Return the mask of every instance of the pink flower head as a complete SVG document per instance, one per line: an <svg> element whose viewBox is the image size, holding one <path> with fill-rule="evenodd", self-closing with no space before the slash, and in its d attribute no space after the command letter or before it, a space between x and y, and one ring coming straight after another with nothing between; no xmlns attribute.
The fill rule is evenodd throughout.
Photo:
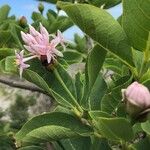
<svg viewBox="0 0 150 150"><path fill-rule="evenodd" d="M40 32L36 31L35 28L30 25L29 26L30 32L29 30L30 34L26 34L23 32L21 32L21 34L22 38L25 43L24 47L30 52L31 52L32 55L35 55L39 57L40 58L42 56L46 56L47 58L47 62L50 63L50 61L56 57L57 56L63 57L62 56L64 55L56 49L56 46L61 42L56 36L50 43L49 40L49 34L45 27L40 23Z"/></svg>
<svg viewBox="0 0 150 150"><path fill-rule="evenodd" d="M150 93L148 89L148 88L143 85L138 83L139 82L135 82L133 83L126 88L128 89L123 89L122 92L123 100L125 100L127 107L127 111L131 113L132 112L132 113L136 113L136 111L142 111L150 107ZM132 111L131 109L131 104L132 106Z"/></svg>
<svg viewBox="0 0 150 150"><path fill-rule="evenodd" d="M29 58L24 58L24 50L22 50L22 51L18 53L19 52L14 52L16 53L16 57L15 62L18 67L19 65L19 70L20 78L22 78L22 76L23 70L31 66L29 64L25 64L25 62L30 60L34 58L35 58L35 56L27 57Z"/></svg>

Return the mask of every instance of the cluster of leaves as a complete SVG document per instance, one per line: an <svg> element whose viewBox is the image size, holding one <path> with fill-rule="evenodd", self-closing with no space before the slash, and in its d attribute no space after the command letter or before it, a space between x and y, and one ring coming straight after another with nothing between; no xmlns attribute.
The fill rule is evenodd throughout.
<svg viewBox="0 0 150 150"><path fill-rule="evenodd" d="M68 2L57 2L58 8L64 10L70 18L66 17L68 23L63 27L58 25L61 17L52 11L48 11L47 18L43 17L40 13L33 13L32 17L34 21L33 25L38 28L38 22L42 22L49 32L53 33L58 29L65 30L72 25L70 19L88 36L81 38L75 35L75 45L68 44L69 50L65 51L63 59L58 59L58 63L51 69L47 68L41 64L40 60L34 60L30 62L30 68L24 71L23 76L25 79L35 84L52 96L57 101L58 105L51 113L45 113L35 117L28 121L16 135L17 145L21 146L20 150L43 149L43 143L52 141L54 149L61 150L68 150L73 149L77 150L84 149L88 150L109 149L135 149L139 150L144 147L146 149L150 144L149 140L150 128L150 122L139 123L131 124L130 119L125 112L124 106L121 102L121 89L125 88L134 81L136 80L150 88L149 64L150 56L150 17L149 0L123 0L123 13L117 22L106 10L99 8L99 5L106 9L119 3L121 0L109 0L95 1L80 1L76 4ZM8 56L9 54L3 49L6 53L8 57L4 56L0 63L2 72L17 73L17 67L11 65L14 60L14 56ZM85 62L85 69L83 73L78 72L73 79L66 70L71 64L81 61ZM12 52L14 47L22 46L18 33L15 38L18 42L15 46L9 45L2 46L9 48ZM88 53L87 41L87 37L94 39L94 46ZM145 138L139 138L139 134L146 132ZM46 0L47 2L56 3L56 0ZM86 2L90 4L82 4Z"/></svg>

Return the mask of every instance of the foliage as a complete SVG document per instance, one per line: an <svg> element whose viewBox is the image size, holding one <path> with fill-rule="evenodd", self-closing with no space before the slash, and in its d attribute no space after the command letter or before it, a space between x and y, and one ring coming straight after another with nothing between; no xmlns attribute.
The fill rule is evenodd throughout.
<svg viewBox="0 0 150 150"><path fill-rule="evenodd" d="M54 149L59 150L78 150L83 149L87 150L110 149L139 149L148 147L150 143L149 133L150 135L149 109L143 114L141 123L141 118L132 118L126 113L125 106L122 100L121 90L125 88L135 80L145 85L150 89L150 78L149 74L150 54L150 8L149 10L150 1L134 0L123 0L123 14L117 21L105 10L120 3L120 0L103 0L99 1L95 0L82 1L66 0L58 2L54 0L40 0L55 4L57 3L58 13L60 9L66 12L68 16L61 16L53 10L48 10L46 18L42 13L37 12L33 12L32 17L33 21L33 25L38 31L40 22L44 25L50 34L55 34L58 29L63 32L73 25L74 22L85 34L82 38L75 33L74 39L74 43L67 42L65 52L60 45L58 48L63 54L64 58L57 58L57 61L52 63L47 66L43 65L40 59L35 59L29 62L30 67L23 72L23 78L33 83L39 87L49 95L53 97L57 103L57 107L50 112L44 113L27 120L29 115L25 112L20 111L28 109L25 101L16 100L16 105L11 107L10 112L14 115L10 118L17 120L17 127L12 124L10 125L18 129L24 124L15 137L18 146L21 150L44 149L48 143L52 143ZM20 35L20 31L28 32L28 26L20 26L14 17L8 17L9 7L4 5L0 10L3 15L0 15L0 69L2 73L14 75L18 74L17 66L13 65L15 57L14 52L15 48L19 50L24 49ZM73 63L85 63L85 70L79 70L73 78L67 70ZM15 114L12 113L17 106L19 112ZM141 138L136 136L144 132L145 136Z"/></svg>

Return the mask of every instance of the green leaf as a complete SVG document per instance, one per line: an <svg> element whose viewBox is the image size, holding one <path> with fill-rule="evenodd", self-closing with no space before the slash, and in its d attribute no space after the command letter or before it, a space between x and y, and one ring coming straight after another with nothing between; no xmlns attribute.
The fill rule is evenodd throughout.
<svg viewBox="0 0 150 150"><path fill-rule="evenodd" d="M88 126L83 124L82 123L80 120L73 116L68 114L58 112L55 112L51 113L46 113L35 117L28 121L16 135L16 139L19 141L30 141L32 138L32 142L37 142L41 141L42 142L51 140L55 140L72 137L77 136L87 136L91 134L92 133L92 129Z"/></svg>
<svg viewBox="0 0 150 150"><path fill-rule="evenodd" d="M32 14L32 18L34 21L34 25L35 27L39 27L39 23L43 23L42 24L49 32L48 27L49 29L49 23L47 19L40 13L36 12L33 12Z"/></svg>
<svg viewBox="0 0 150 150"><path fill-rule="evenodd" d="M72 26L73 26L73 23L71 19L65 16L58 16L57 21L56 19L58 26L59 27L55 30L57 31L59 29L62 33L63 32Z"/></svg>
<svg viewBox="0 0 150 150"><path fill-rule="evenodd" d="M120 75L121 77L122 73L123 63L119 60L114 58L113 56L112 58L112 54L110 57L105 59L104 65L104 69L111 70L118 75Z"/></svg>
<svg viewBox="0 0 150 150"><path fill-rule="evenodd" d="M139 50L142 51L149 51L150 49L150 11L149 7L150 5L150 1L148 0L128 0L123 0L123 11L122 24L125 31L130 41L130 42L134 48Z"/></svg>
<svg viewBox="0 0 150 150"><path fill-rule="evenodd" d="M150 135L150 121L149 120L141 124L142 129L148 134Z"/></svg>
<svg viewBox="0 0 150 150"><path fill-rule="evenodd" d="M7 56L14 55L14 50L10 48L0 48L0 60L7 57Z"/></svg>
<svg viewBox="0 0 150 150"><path fill-rule="evenodd" d="M34 149L39 150L44 150L44 148L37 146L27 146L25 147L20 148L17 150L36 150Z"/></svg>
<svg viewBox="0 0 150 150"><path fill-rule="evenodd" d="M0 31L0 47L10 47L8 48L12 47L12 48L16 47L16 43L17 44L14 38L12 33L10 32L12 31Z"/></svg>
<svg viewBox="0 0 150 150"><path fill-rule="evenodd" d="M132 140L133 136L133 132L132 127L128 120L127 120L123 118L106 118L101 117L97 118L94 122L94 123L100 134L106 138L107 138L114 141L117 140L117 141L120 140L127 141Z"/></svg>
<svg viewBox="0 0 150 150"><path fill-rule="evenodd" d="M76 104L77 106L76 97L76 93L73 80L72 79L62 65L58 64L55 66L54 70L49 71L43 66L42 66L40 62L36 60L35 60L31 62L30 70L31 70L40 76L44 79L45 83L47 83L52 92L53 95L56 100L62 105L68 107L75 107ZM34 82L33 81L31 74L30 77L32 78L27 78L30 82ZM35 82L39 82L37 81L35 79L34 83L38 85L38 86L40 85ZM26 76L24 77L26 78Z"/></svg>
<svg viewBox="0 0 150 150"><path fill-rule="evenodd" d="M0 135L0 149L3 150L14 150L15 148L15 144L12 137L8 137L10 136L4 134ZM5 126L6 128L7 124L6 126L4 125L1 126L2 129L2 126ZM2 122L0 123L2 124Z"/></svg>
<svg viewBox="0 0 150 150"><path fill-rule="evenodd" d="M105 60L106 52L103 48L98 45L97 44L89 54L87 59L86 70L87 81L86 81L89 88L90 89L91 89L96 81L102 67L104 60Z"/></svg>
<svg viewBox="0 0 150 150"><path fill-rule="evenodd" d="M78 134L70 129L69 129L65 127L54 125L48 125L46 126L35 129L26 135L26 137L24 137L23 141L26 142L30 142L31 140L31 143L43 143L55 140L58 140L68 138L78 137L80 135Z"/></svg>
<svg viewBox="0 0 150 150"><path fill-rule="evenodd" d="M108 9L122 2L120 1L122 0L89 0L90 4L92 4L99 7L102 6L104 6L104 9Z"/></svg>
<svg viewBox="0 0 150 150"><path fill-rule="evenodd" d="M127 37L124 31L118 22L108 13L106 11L96 7L86 4L74 4L61 2L57 2L58 6L63 9L74 22L74 23L80 27L82 31L83 31L100 44L105 50L109 51L114 54L114 55L120 59L126 64L130 66L134 66L134 64L132 58L132 53L130 45L129 45Z"/></svg>
<svg viewBox="0 0 150 150"><path fill-rule="evenodd" d="M83 53L87 53L88 49L87 51L87 46L86 37L85 36L83 37L79 36L76 32L76 34L74 34L74 40L76 44L76 48L79 52Z"/></svg>
<svg viewBox="0 0 150 150"><path fill-rule="evenodd" d="M83 58L83 57L82 53L77 52L79 51L72 50L68 50L67 48L67 50L63 52L64 59L65 59L68 64L69 62L69 64L82 62Z"/></svg>
<svg viewBox="0 0 150 150"><path fill-rule="evenodd" d="M101 111L90 111L88 112L91 118L93 119L101 117L105 117L110 118L111 116L111 115L105 112Z"/></svg>
<svg viewBox="0 0 150 150"><path fill-rule="evenodd" d="M73 23L70 18L69 18L65 16L58 16L56 20L49 24L51 25L49 26L48 30L50 33L54 33L57 32L58 28L61 32L63 32L69 28L73 25Z"/></svg>
<svg viewBox="0 0 150 150"><path fill-rule="evenodd" d="M100 73L100 71L102 67L104 60L105 60L106 52L103 48L98 45L97 44L89 54L87 59L85 71L86 81L85 87L84 96L82 100L82 104L85 108L93 110L94 109L99 109L100 107L101 99L104 95L107 87L105 82Z"/></svg>
<svg viewBox="0 0 150 150"><path fill-rule="evenodd" d="M15 58L17 57L13 56L9 56L5 58L5 71L8 72L17 73L17 65L15 63Z"/></svg>
<svg viewBox="0 0 150 150"><path fill-rule="evenodd" d="M75 116L74 112L71 110L66 108L59 105L55 107L54 112L60 112L64 113Z"/></svg>
<svg viewBox="0 0 150 150"><path fill-rule="evenodd" d="M99 110L101 105L101 101L106 92L107 88L107 86L103 78L102 79L102 75L98 75L97 79L96 79L95 83L92 88L90 92L89 99L88 97L88 102L90 110Z"/></svg>
<svg viewBox="0 0 150 150"><path fill-rule="evenodd" d="M57 16L57 14L52 10L50 8L47 12L47 16L49 23L51 23L55 21Z"/></svg>
<svg viewBox="0 0 150 150"><path fill-rule="evenodd" d="M150 69L148 70L147 71L142 77L140 80L140 82L144 85L150 90Z"/></svg>
<svg viewBox="0 0 150 150"><path fill-rule="evenodd" d="M91 141L90 137L78 137L80 138L76 138L63 140L60 141L63 146L65 149L66 150L89 150L90 149Z"/></svg>
<svg viewBox="0 0 150 150"><path fill-rule="evenodd" d="M107 140L103 138L95 138L95 137L91 140L93 140L93 144L91 146L90 150L111 150L110 146L109 145L108 140Z"/></svg>
<svg viewBox="0 0 150 150"><path fill-rule="evenodd" d="M0 72L4 73L8 73L7 72L5 69L5 59L1 59L3 60L0 60Z"/></svg>
<svg viewBox="0 0 150 150"><path fill-rule="evenodd" d="M84 91L84 84L82 80L82 74L81 73L77 73L75 76L75 85L76 89L77 99L78 103L81 104L81 101L83 97Z"/></svg>
<svg viewBox="0 0 150 150"><path fill-rule="evenodd" d="M54 4L56 4L58 0L39 0L37 1L42 1ZM62 0L68 2L72 0Z"/></svg>
<svg viewBox="0 0 150 150"><path fill-rule="evenodd" d="M11 24L10 29L10 31L16 44L15 48L16 47L19 49L24 49L23 45L22 44L20 39L22 39L20 32L22 31L22 28L19 26L15 24Z"/></svg>
<svg viewBox="0 0 150 150"><path fill-rule="evenodd" d="M10 9L11 8L7 5L3 5L5 6L0 7L0 21L5 21L3 20L7 19Z"/></svg>
<svg viewBox="0 0 150 150"><path fill-rule="evenodd" d="M143 139L138 142L139 143L132 144L132 147L136 149L137 150L142 150L144 147L144 150L149 150L150 144L150 139L147 137Z"/></svg>
<svg viewBox="0 0 150 150"><path fill-rule="evenodd" d="M31 70L35 72L42 77L51 89L54 95L54 98L56 95L56 100L58 100L57 98L66 99L70 104L74 105L76 94L74 84L72 79L66 71L62 65L58 64L55 66L54 70L49 71L43 66L41 64L38 60L33 60L31 64L30 69ZM61 104L66 103L62 101ZM29 80L32 82L32 79ZM61 101L57 101L59 102Z"/></svg>
<svg viewBox="0 0 150 150"><path fill-rule="evenodd" d="M39 0L37 1L42 1L54 4L58 1L56 0Z"/></svg>
<svg viewBox="0 0 150 150"><path fill-rule="evenodd" d="M123 77L122 77L115 82L115 87L109 91L108 92L103 98L101 104L101 110L106 112L110 114L117 113L119 106L122 99L121 90L122 89L126 88L132 81L132 76L125 76ZM121 115L123 114L119 114L117 115Z"/></svg>
<svg viewBox="0 0 150 150"><path fill-rule="evenodd" d="M23 73L23 77L29 81L35 84L41 88L46 92L54 97L56 101L62 105L63 106L71 108L80 107L76 100L76 91L74 82L67 72L61 64L57 64L55 67L55 69L51 70L46 69L46 67L42 66L41 62L37 59L36 59L29 62L30 66L30 68L29 69L25 69ZM5 71L9 72L16 73L18 69L16 65L14 65L15 60L15 56L10 56L6 58L5 65Z"/></svg>
<svg viewBox="0 0 150 150"><path fill-rule="evenodd" d="M51 95L51 90L47 83L44 81L44 79L35 72L31 71L33 70L26 69L23 74L23 78L24 77L29 81L33 80L32 81L32 83L34 83L45 91L50 95Z"/></svg>
<svg viewBox="0 0 150 150"><path fill-rule="evenodd" d="M37 12L33 12L32 15L32 19L35 21L45 19L42 15L41 13Z"/></svg>

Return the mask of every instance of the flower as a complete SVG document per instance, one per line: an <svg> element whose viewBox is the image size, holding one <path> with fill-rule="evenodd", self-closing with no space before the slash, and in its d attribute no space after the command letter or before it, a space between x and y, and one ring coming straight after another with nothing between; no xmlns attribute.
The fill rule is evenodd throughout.
<svg viewBox="0 0 150 150"><path fill-rule="evenodd" d="M126 88L128 89L123 89L122 92L123 100L125 101L126 105L126 109L128 113L132 116L134 116L147 109L148 108L150 108L150 93L148 89L148 88L143 85L138 83L139 82L135 82L133 83Z"/></svg>
<svg viewBox="0 0 150 150"><path fill-rule="evenodd" d="M16 56L15 63L18 67L19 65L19 70L20 78L22 78L22 76L23 70L31 66L29 64L25 64L25 62L26 62L36 57L37 56L33 56L25 58L23 57L24 55L24 50L22 50L22 51L18 53L19 52L15 51Z"/></svg>
<svg viewBox="0 0 150 150"><path fill-rule="evenodd" d="M53 39L54 40L49 41L49 34L45 27L40 23L40 32L36 31L35 28L30 25L29 24L30 33L24 34L26 33L22 32L21 33L22 38L25 43L24 47L33 55L35 55L40 58L42 56L46 56L47 58L47 62L50 63L53 58L54 60L56 56L63 57L63 54L59 51L56 48L56 47L59 43L63 45L63 42L64 40L62 35L60 31L58 34L58 36Z"/></svg>

